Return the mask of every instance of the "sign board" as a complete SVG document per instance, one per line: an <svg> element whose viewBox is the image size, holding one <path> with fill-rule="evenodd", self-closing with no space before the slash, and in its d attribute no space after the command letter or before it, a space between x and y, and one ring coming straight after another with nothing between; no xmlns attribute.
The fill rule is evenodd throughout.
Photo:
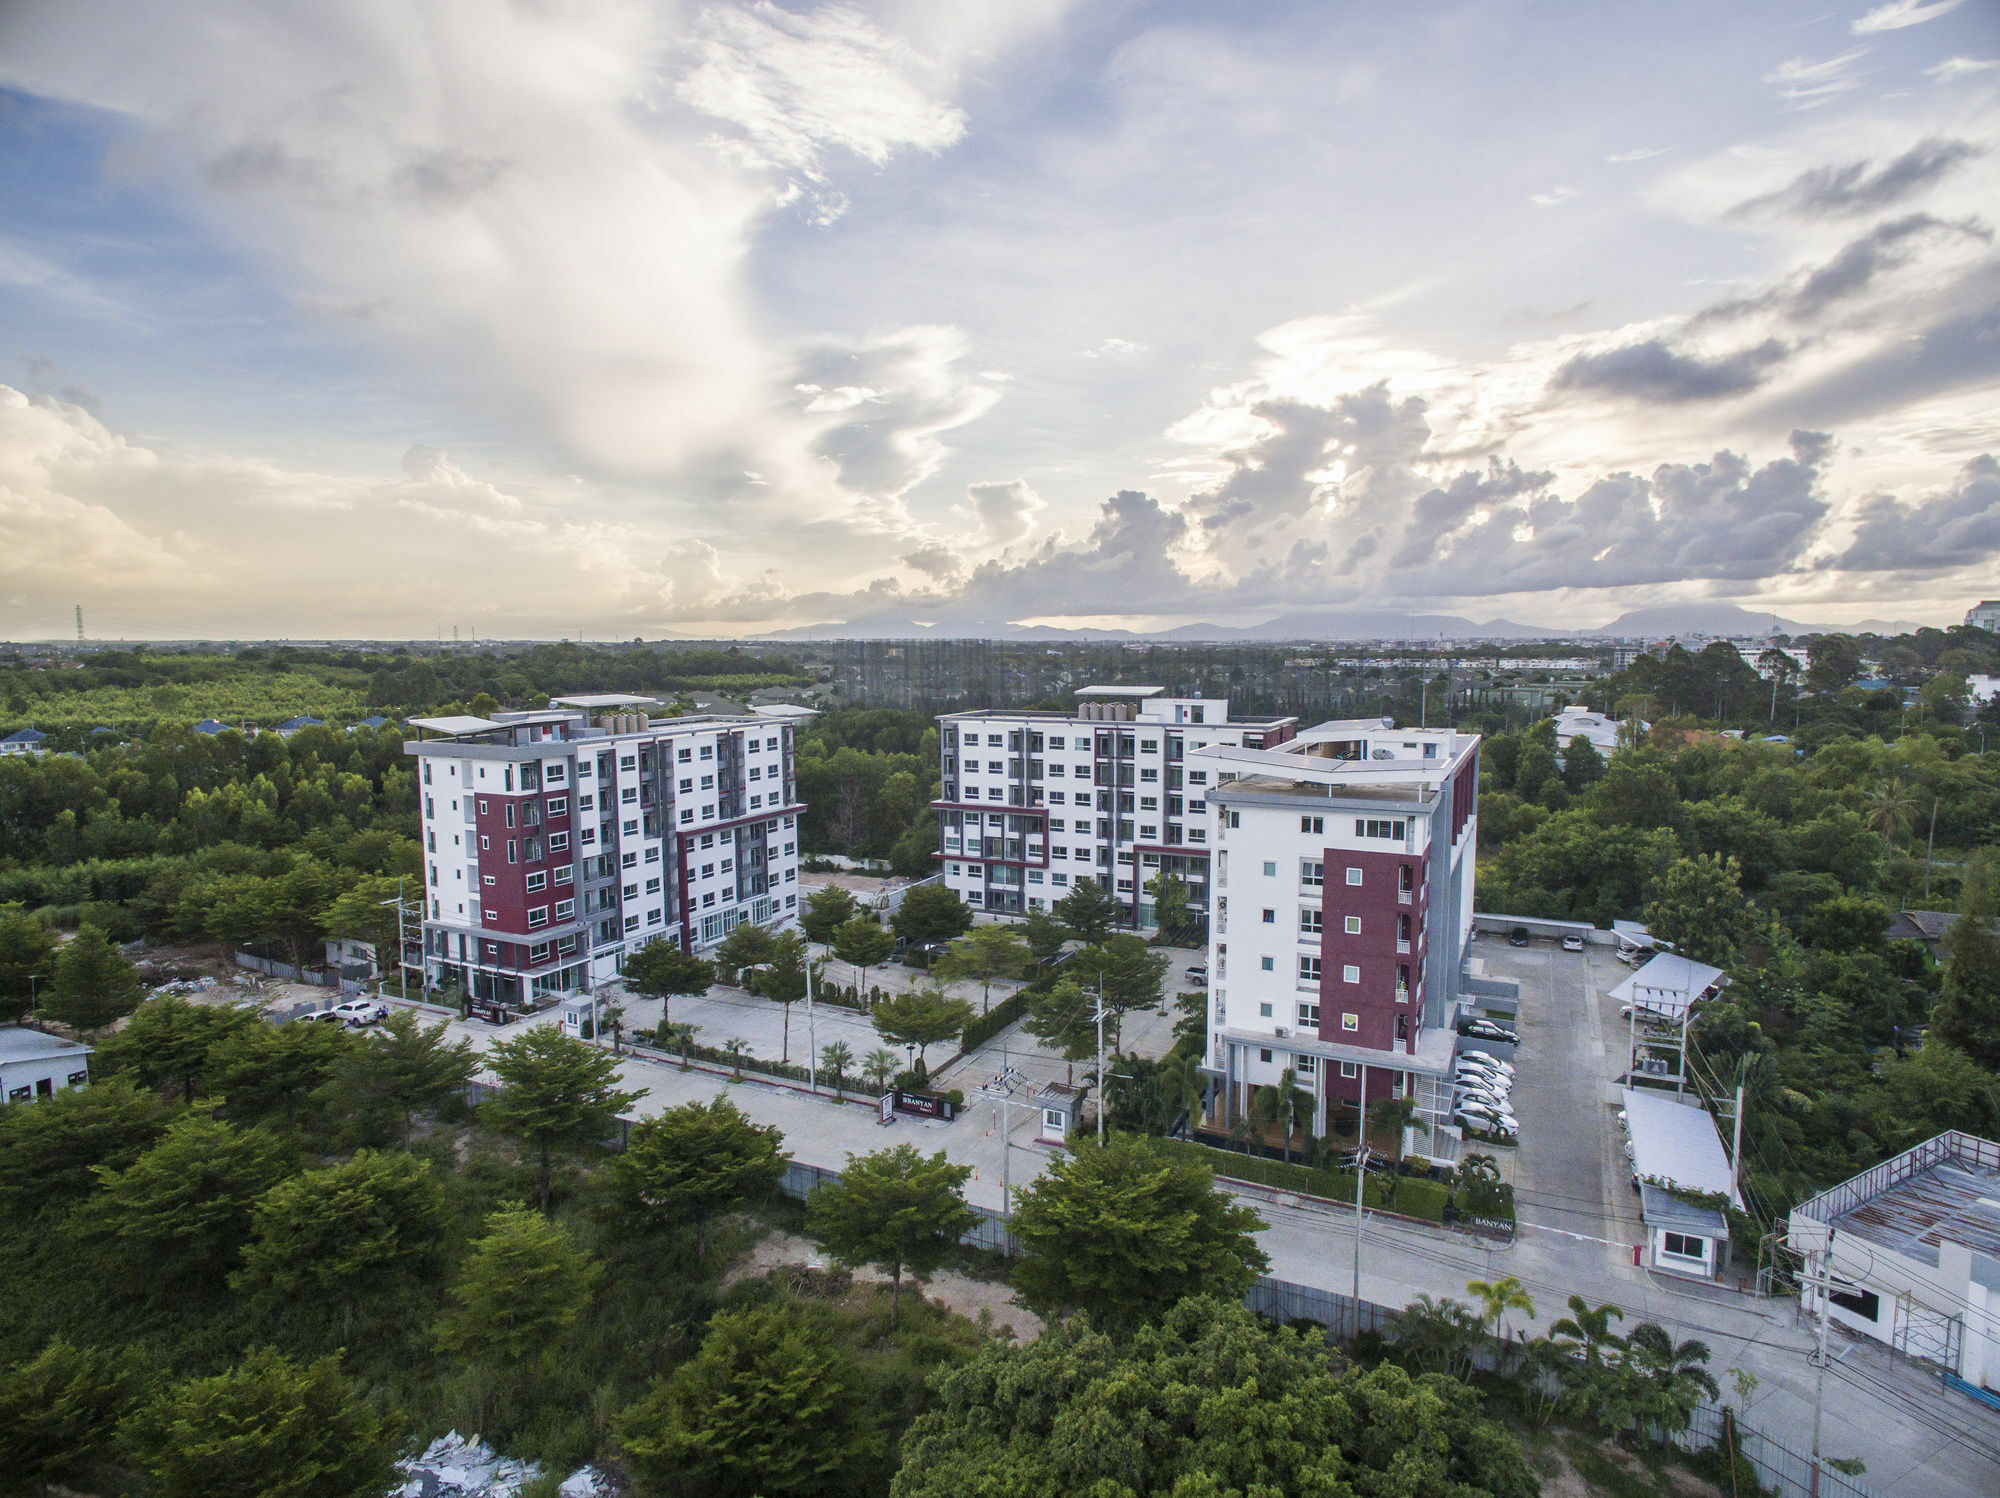
<svg viewBox="0 0 2000 1498"><path fill-rule="evenodd" d="M882 1094L879 1100L879 1123L885 1125L892 1123L896 1102L896 1094L892 1091Z"/></svg>
<svg viewBox="0 0 2000 1498"><path fill-rule="evenodd" d="M497 1025L508 1024L508 1014L504 1005L490 1001L474 1001L470 1008L472 1017Z"/></svg>
<svg viewBox="0 0 2000 1498"><path fill-rule="evenodd" d="M896 1090L887 1095L896 1110L921 1116L950 1121L954 1118L955 1112L949 1100L935 1094L905 1092Z"/></svg>

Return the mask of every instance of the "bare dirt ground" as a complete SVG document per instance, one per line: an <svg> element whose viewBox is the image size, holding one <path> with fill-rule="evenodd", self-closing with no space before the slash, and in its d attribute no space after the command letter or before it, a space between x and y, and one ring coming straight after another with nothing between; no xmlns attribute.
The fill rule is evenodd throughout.
<svg viewBox="0 0 2000 1498"><path fill-rule="evenodd" d="M919 1287L927 1300L976 1322L987 1312L994 1329L1025 1343L1038 1337L1044 1328L1043 1320L1017 1303L1011 1289L1004 1284L978 1280L957 1271L943 1269ZM823 1272L835 1267L827 1254L811 1241L780 1230L767 1234L726 1273L722 1287L796 1266ZM870 1266L853 1271L855 1281L887 1284L888 1276Z"/></svg>

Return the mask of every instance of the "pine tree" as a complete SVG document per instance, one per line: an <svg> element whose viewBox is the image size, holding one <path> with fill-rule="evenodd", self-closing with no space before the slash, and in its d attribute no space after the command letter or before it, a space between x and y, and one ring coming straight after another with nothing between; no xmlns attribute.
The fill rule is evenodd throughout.
<svg viewBox="0 0 2000 1498"><path fill-rule="evenodd" d="M42 991L41 1012L47 1017L82 1033L93 1034L138 1008L143 990L138 976L101 929L85 923L56 958L51 980Z"/></svg>

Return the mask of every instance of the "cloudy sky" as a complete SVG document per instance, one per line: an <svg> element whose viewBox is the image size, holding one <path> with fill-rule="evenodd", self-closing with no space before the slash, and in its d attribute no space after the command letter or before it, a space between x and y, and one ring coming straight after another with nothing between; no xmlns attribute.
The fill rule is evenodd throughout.
<svg viewBox="0 0 2000 1498"><path fill-rule="evenodd" d="M873 4L576 0L7 0L0 22L0 637L64 635L77 602L98 636L613 636L752 632L825 621L1239 623L1319 608L1398 608L1586 626L1647 603L1725 599L1806 619L1955 621L2000 579L2000 4L1993 0L1455 0L1145 3L1134 0L882 0Z"/></svg>

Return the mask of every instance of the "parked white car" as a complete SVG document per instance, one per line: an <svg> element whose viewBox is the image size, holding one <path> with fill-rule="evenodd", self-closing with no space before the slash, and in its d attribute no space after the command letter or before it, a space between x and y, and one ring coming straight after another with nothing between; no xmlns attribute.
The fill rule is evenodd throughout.
<svg viewBox="0 0 2000 1498"><path fill-rule="evenodd" d="M1459 1106L1455 1115L1461 1122L1477 1130L1518 1136L1518 1123L1511 1114L1474 1103L1466 1103Z"/></svg>
<svg viewBox="0 0 2000 1498"><path fill-rule="evenodd" d="M1465 1052L1458 1056L1455 1063L1459 1069L1474 1068L1496 1075L1512 1078L1515 1074L1515 1068L1510 1064L1479 1052Z"/></svg>
<svg viewBox="0 0 2000 1498"><path fill-rule="evenodd" d="M337 1019L349 1026L357 1028L378 1023L387 1017L389 1011L387 1006L376 1001L361 999L352 999L335 1006L325 1013L329 1019Z"/></svg>

